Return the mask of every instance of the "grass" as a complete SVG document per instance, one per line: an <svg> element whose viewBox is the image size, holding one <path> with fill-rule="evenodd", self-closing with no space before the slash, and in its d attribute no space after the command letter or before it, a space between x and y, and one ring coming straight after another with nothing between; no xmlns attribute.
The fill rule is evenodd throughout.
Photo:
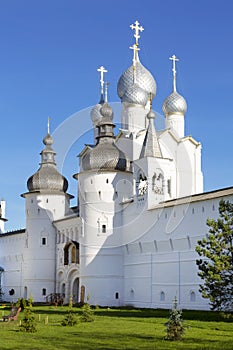
<svg viewBox="0 0 233 350"><path fill-rule="evenodd" d="M166 334L164 324L167 320L169 314L168 310L127 309L99 309L95 310L95 322L85 323L78 322L78 324L72 327L62 327L61 322L69 307L60 307L36 306L34 309L37 321L37 333L25 333L19 331L19 323L23 316L22 312L16 322L0 322L0 349L3 350L30 350L54 350L67 349L71 350L82 349L146 349L150 350L155 349L207 349L211 350L220 349L224 350L233 349L233 318L226 319L220 313L212 312L190 311L183 311L184 322L188 327L183 341L177 342L171 342L163 339ZM74 307L73 312L80 316L80 309ZM3 310L7 314L9 310ZM48 324L45 323L48 316Z"/></svg>

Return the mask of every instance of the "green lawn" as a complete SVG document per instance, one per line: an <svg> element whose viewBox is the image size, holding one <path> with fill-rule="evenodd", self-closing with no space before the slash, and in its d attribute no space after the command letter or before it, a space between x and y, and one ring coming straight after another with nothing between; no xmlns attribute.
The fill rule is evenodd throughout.
<svg viewBox="0 0 233 350"><path fill-rule="evenodd" d="M5 322L0 322L0 350L8 349L17 350L28 349L49 350L68 349L72 350L81 349L171 349L220 349L224 350L229 349L233 350L233 318L227 319L222 317L219 313L194 311L183 311L183 316L185 323L188 327L183 341L179 342L171 342L164 339L166 333L164 324L167 320L169 312L166 310L150 310L104 309L99 309L95 310L95 321L91 323L84 323L78 322L77 326L69 327L62 327L60 324L64 316L68 309L67 307L54 307L36 306L34 309L37 321L37 327L38 331L35 333L25 333L19 331L19 322L23 316L22 312L17 321ZM72 308L78 317L80 314L80 309ZM48 316L48 324L44 323ZM7 314L8 310L3 310Z"/></svg>

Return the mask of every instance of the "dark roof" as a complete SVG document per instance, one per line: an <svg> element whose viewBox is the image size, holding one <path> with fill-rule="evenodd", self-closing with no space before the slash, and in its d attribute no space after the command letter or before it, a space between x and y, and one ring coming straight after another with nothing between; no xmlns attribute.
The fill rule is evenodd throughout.
<svg viewBox="0 0 233 350"><path fill-rule="evenodd" d="M0 234L0 238L3 237L13 235L24 233L26 232L26 231L25 227L24 229L20 229L16 230L8 231L4 233Z"/></svg>

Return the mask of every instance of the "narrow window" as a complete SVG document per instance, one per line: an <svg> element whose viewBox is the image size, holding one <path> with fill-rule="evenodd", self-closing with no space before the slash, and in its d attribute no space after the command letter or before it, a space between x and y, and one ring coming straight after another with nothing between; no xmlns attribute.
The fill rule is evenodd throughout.
<svg viewBox="0 0 233 350"><path fill-rule="evenodd" d="M42 295L45 296L46 296L46 288L43 288L42 291Z"/></svg>
<svg viewBox="0 0 233 350"><path fill-rule="evenodd" d="M99 199L101 199L101 191L98 192L99 196Z"/></svg>
<svg viewBox="0 0 233 350"><path fill-rule="evenodd" d="M115 299L119 299L119 293L117 291L115 294Z"/></svg>
<svg viewBox="0 0 233 350"><path fill-rule="evenodd" d="M102 225L102 233L106 233L106 225Z"/></svg>
<svg viewBox="0 0 233 350"><path fill-rule="evenodd" d="M196 296L194 291L193 290L190 294L190 300L191 302L195 302L196 300Z"/></svg>
<svg viewBox="0 0 233 350"><path fill-rule="evenodd" d="M195 210L194 212L194 208L192 208L192 214L194 214Z"/></svg>
<svg viewBox="0 0 233 350"><path fill-rule="evenodd" d="M68 265L69 261L69 249L68 251L69 246L66 245L64 249L64 265Z"/></svg>
<svg viewBox="0 0 233 350"><path fill-rule="evenodd" d="M46 203L48 203L48 197L46 200Z"/></svg>
<svg viewBox="0 0 233 350"><path fill-rule="evenodd" d="M42 237L41 243L43 244L41 245L46 245L46 237Z"/></svg>
<svg viewBox="0 0 233 350"><path fill-rule="evenodd" d="M110 180L106 179L106 183L109 183L109 181Z"/></svg>
<svg viewBox="0 0 233 350"><path fill-rule="evenodd" d="M31 199L31 203L33 203L33 199Z"/></svg>
<svg viewBox="0 0 233 350"><path fill-rule="evenodd" d="M167 181L167 190L169 195L171 196L171 181L169 178Z"/></svg>
<svg viewBox="0 0 233 350"><path fill-rule="evenodd" d="M206 208L202 207L202 211L204 214L205 209Z"/></svg>
<svg viewBox="0 0 233 350"><path fill-rule="evenodd" d="M160 294L160 301L165 301L165 293L162 291Z"/></svg>
<svg viewBox="0 0 233 350"><path fill-rule="evenodd" d="M71 257L71 261L72 263L76 263L76 247L74 246L72 246Z"/></svg>

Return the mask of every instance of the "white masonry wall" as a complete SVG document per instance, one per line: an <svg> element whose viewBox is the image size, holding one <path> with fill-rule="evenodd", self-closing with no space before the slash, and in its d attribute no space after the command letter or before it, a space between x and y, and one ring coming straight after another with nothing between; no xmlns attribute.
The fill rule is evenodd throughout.
<svg viewBox="0 0 233 350"><path fill-rule="evenodd" d="M130 304L136 307L170 308L175 296L177 297L180 307L191 309L209 309L208 300L202 298L199 292L199 285L201 281L197 275L198 270L196 266L196 259L199 257L195 251L197 240L202 238L209 231L206 222L208 217L216 219L219 216L218 209L220 197L216 196L215 198L197 201L194 201L195 197L186 203L180 204L176 201L172 204L164 204L155 209L148 211L143 211L143 207L137 219L132 217L132 211L137 212L136 204L134 203L124 212L125 218L128 224L124 234L125 245L124 250L124 286L125 304ZM233 200L233 194L223 197L226 199Z"/></svg>

